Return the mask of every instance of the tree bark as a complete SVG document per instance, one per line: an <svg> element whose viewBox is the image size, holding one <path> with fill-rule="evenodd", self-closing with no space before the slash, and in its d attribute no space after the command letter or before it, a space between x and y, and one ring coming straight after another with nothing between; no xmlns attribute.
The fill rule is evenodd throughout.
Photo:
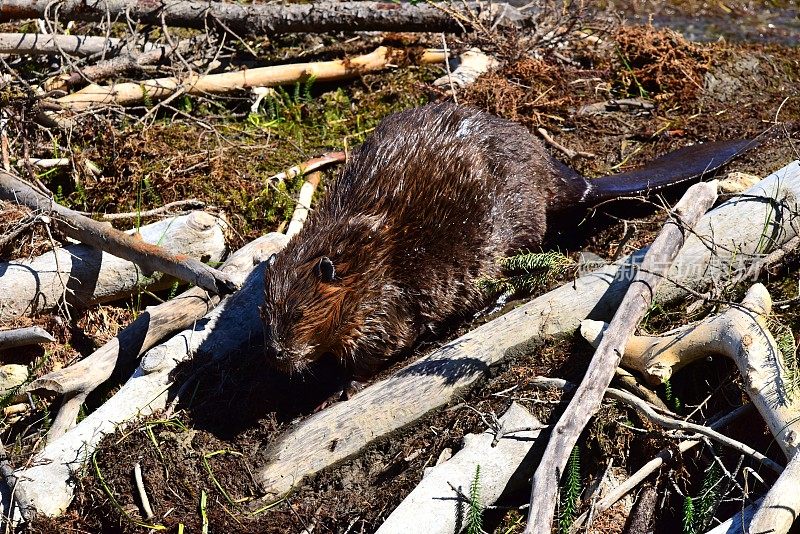
<svg viewBox="0 0 800 534"><path fill-rule="evenodd" d="M118 76L125 73L139 71L144 66L162 62L176 51L183 53L189 50L192 44L193 39L185 39L176 44L174 48L170 45L154 45L147 43L144 51L128 48L118 55L81 68L79 72L66 73L46 80L44 84L45 89L49 91L70 89L82 84L86 80L94 83Z"/></svg>
<svg viewBox="0 0 800 534"><path fill-rule="evenodd" d="M161 25L162 21L170 26L204 29L208 23L217 20L239 35L257 35L299 32L321 33L336 31L460 32L470 28L474 21L480 20L492 25L500 16L509 23L531 24L535 14L533 10L523 13L518 9L507 4L494 4L474 1L444 5L363 1L359 2L344 2L322 1L313 3L237 4L232 3L187 1L175 2L154 2L147 0L67 0L59 4L59 19L96 22L103 21L109 14L112 19L128 17L143 24ZM50 0L6 0L0 4L0 22L29 18L40 18L53 15Z"/></svg>
<svg viewBox="0 0 800 534"><path fill-rule="evenodd" d="M33 210L39 210L50 214L63 233L86 244L137 264L147 273L159 271L203 288L214 293L229 293L236 289L235 285L222 273L194 258L173 254L156 245L147 244L130 235L115 229L108 224L95 221L57 203L53 199L46 196L12 173L0 170L0 198L26 206Z"/></svg>
<svg viewBox="0 0 800 534"><path fill-rule="evenodd" d="M94 36L41 34L29 33L0 33L0 54L58 54L65 53L78 56L92 55L106 51L113 53L121 47L123 41L119 39ZM0 7L1 12L4 7Z"/></svg>

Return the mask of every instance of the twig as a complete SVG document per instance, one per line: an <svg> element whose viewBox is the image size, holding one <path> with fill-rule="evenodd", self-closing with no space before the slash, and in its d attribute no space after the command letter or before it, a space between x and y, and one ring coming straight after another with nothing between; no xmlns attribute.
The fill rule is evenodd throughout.
<svg viewBox="0 0 800 534"><path fill-rule="evenodd" d="M310 174L302 185L294 212L286 232L286 236L290 238L300 231L307 218L310 208L312 198L315 191L321 180L321 173L317 171Z"/></svg>
<svg viewBox="0 0 800 534"><path fill-rule="evenodd" d="M778 474L782 473L784 468L766 456L747 445L724 435L708 427L659 414L642 400L627 392L609 387L608 392L609 397L622 401L635 408L654 422L668 429L690 431L704 436L723 445L753 458L771 469Z"/></svg>
<svg viewBox="0 0 800 534"><path fill-rule="evenodd" d="M160 207L142 211L127 212L121 213L107 213L100 215L101 219L109 221L116 220L138 218L142 218L169 213L172 215L177 215L170 212L176 208L184 208L188 209L199 208L204 208L206 203L198 199L187 199L168 203ZM87 215L89 213L81 213Z"/></svg>
<svg viewBox="0 0 800 534"><path fill-rule="evenodd" d="M578 157L591 158L597 157L593 153L581 151L576 151L561 144L554 140L544 128L538 128L537 131L547 143L563 153L570 159L574 159Z"/></svg>
<svg viewBox="0 0 800 534"><path fill-rule="evenodd" d="M141 71L144 66L162 62L177 51L188 51L194 43L194 39L184 39L176 45L155 45L151 43L145 43L143 52L129 48L123 53L112 58L106 59L82 68L81 73L76 72L66 73L49 79L43 84L48 91L58 90L68 90L82 83L86 79L97 82L111 78L127 72Z"/></svg>
<svg viewBox="0 0 800 534"><path fill-rule="evenodd" d="M137 491L141 501L143 514L144 519L149 521L154 515L145 489L142 474L141 464L137 461L134 466L134 477L137 489Z"/></svg>
<svg viewBox="0 0 800 534"><path fill-rule="evenodd" d="M674 458L676 452L671 448L660 451L655 457L640 468L621 484L612 489L608 494L594 504L591 510L584 513L575 520L570 528L570 534L577 533L592 513L600 513L608 509L666 463ZM753 408L753 404L746 404L737 408L726 415L709 424L710 428L715 430L723 428L743 414ZM681 441L676 448L679 453L683 453L700 444L700 439Z"/></svg>
<svg viewBox="0 0 800 534"><path fill-rule="evenodd" d="M294 178L299 175L303 175L309 173L320 170L332 164L346 161L346 154L343 152L331 152L305 162L272 176L267 179L267 183L280 182Z"/></svg>

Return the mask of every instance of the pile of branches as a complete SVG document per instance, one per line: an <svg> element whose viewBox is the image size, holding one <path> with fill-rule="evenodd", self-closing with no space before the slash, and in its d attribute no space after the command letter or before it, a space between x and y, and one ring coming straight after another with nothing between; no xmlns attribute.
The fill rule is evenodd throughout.
<svg viewBox="0 0 800 534"><path fill-rule="evenodd" d="M264 260L276 253L303 224L320 177L315 171L344 160L345 153L328 153L268 179L273 184L303 174L305 182L286 233L269 233L231 253L227 248L228 223L223 215L196 211L174 214L197 201L186 200L146 215L172 214L169 219L125 232L62 205L54 193L35 180L35 168L70 164L71 159L45 160L33 157L24 137L29 120L54 135L65 135L90 113L115 112L145 121L161 113L184 113L171 104L182 95L205 96L251 90L255 107L267 88L304 81L337 81L410 63L445 63L451 57L447 49L410 51L383 46L354 57L243 68L232 60L244 37L299 32L372 31L474 32L487 38L501 24L529 30L539 44L553 42L571 31L570 18L543 29L540 11L478 1L449 5L327 2L285 5L238 5L215 2L172 3L67 0L62 3L16 0L0 4L0 21L37 18L41 33L0 34L1 101L25 101L23 107L2 109L0 199L30 209L26 226L40 225L74 241L31 259L7 262L0 280L3 322L54 311L62 313L125 298L144 287L155 292L178 280L194 286L169 300L147 309L103 346L80 361L31 380L22 375L4 389L24 406L30 392L62 399L43 446L22 466L14 466L0 449L4 517L14 523L64 513L75 494L74 475L84 468L101 439L136 418L172 409L183 391L172 375L177 365L203 351L219 362L264 336L259 316ZM655 297L662 305L689 295L705 299L708 288L729 287L781 261L796 246L800 169L796 161L768 176L741 195L708 212L717 197L717 182L694 186L670 212L668 221L652 246L614 264L585 274L474 330L361 391L352 399L315 413L271 443L254 475L267 499L277 500L310 476L364 450L371 443L441 407L483 378L485 369L503 360L511 347L543 337L580 330L598 349L581 385L541 378L542 386L574 393L571 403L551 433L516 402L482 434L469 436L462 451L435 468L389 517L381 531L408 532L421 525L426 531L449 532L474 520L474 509L492 505L540 439L548 444L533 476L527 532L551 532L559 483L576 440L606 396L628 405L679 439L681 452L708 441L732 448L775 473L770 490L730 522L786 533L800 510L798 493L785 490L798 482L798 413L787 359L769 329L770 297L762 285L753 285L741 302L724 302L719 314L659 338L636 337L633 332ZM665 383L674 371L710 353L734 358L753 401L788 460L785 466L720 432L736 413L705 426L682 420L651 396L643 398L609 386L619 364L642 373L652 383ZM497 64L474 49L466 53L438 83L453 91ZM119 367L133 364L137 370L102 406L77 422L81 406ZM661 466L674 450L663 451L611 494L595 502L591 514L607 509ZM20 56L60 57L58 72L32 86L20 72ZM130 26L127 38L68 35L64 29L78 21ZM41 327L0 331L0 350L54 340ZM493 476L481 479L481 489L466 497L456 488L473 486L480 470ZM463 515L452 515L452 499L467 499ZM767 252L764 247L763 224L775 229ZM139 480L145 519L154 520ZM139 214L104 214L109 219L144 216ZM585 321L590 315L611 320L609 324ZM20 142L8 141L12 129L20 134ZM742 228L739 219L763 223ZM89 160L84 171L97 172ZM576 525L592 520L588 513Z"/></svg>

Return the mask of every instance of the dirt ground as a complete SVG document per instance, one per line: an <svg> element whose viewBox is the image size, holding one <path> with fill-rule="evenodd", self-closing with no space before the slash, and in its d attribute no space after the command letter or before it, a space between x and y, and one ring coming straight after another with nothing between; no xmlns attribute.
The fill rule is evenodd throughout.
<svg viewBox="0 0 800 534"><path fill-rule="evenodd" d="M147 532L156 524L171 532L202 532L205 515L211 533L372 533L447 447L457 452L464 434L485 430L478 412L500 414L516 399L547 424L558 420L559 394L533 387L530 380L543 374L578 382L593 352L576 336L514 350L476 386L446 408L368 447L363 453L307 481L273 506L259 510L258 489L253 476L264 448L333 393L339 384L337 373L324 365L305 376L288 378L265 368L258 346L219 367L197 362L180 370L178 384L192 376L193 386L171 418L153 417L105 439L79 478L75 501L61 519L39 519L27 527L32 532ZM544 128L564 146L595 155L568 161L563 153L551 148L553 155L590 178L639 167L656 156L695 142L754 136L772 130L764 144L725 168L763 176L800 157L800 48L785 45L797 26L795 6L778 2L670 3L665 7L641 2L606 2L602 17L580 19L581 39L572 34L555 48L537 48L520 34L466 35L447 39L456 52L477 43L500 58L502 67L457 94L458 102L472 104L532 128ZM132 211L197 197L228 216L232 224L231 249L267 231L284 228L293 211L302 177L273 188L264 187L265 178L322 153L358 145L384 115L446 96L430 84L444 72L441 68L406 65L349 82L289 87L252 115L246 93L218 100L188 96L139 123L145 109L86 116L70 134L51 134L23 120L15 133L32 156L53 157L65 146L75 161L91 160L103 170L99 177L60 170L38 176L69 207L95 213ZM629 473L676 442L633 411L607 401L579 441L578 499L562 506L558 529L569 523L568 508L586 511L589 488L603 475L610 460L618 473ZM655 511L655 533L698 532L735 512L743 497L734 491L724 500L708 486L731 486L702 447L671 462L652 481L661 496ZM573 256L588 249L606 260L649 244L665 217L646 203L629 200L608 204L583 221L560 221L551 228L547 246ZM58 342L2 358L31 364L38 375L93 352L155 299L147 294L75 313L71 321L47 314L30 319L55 333ZM747 401L732 364L717 357L697 364L656 393L681 416L703 405L695 420L703 422ZM304 61L367 52L380 42L412 48L441 45L441 36L367 35L323 35L247 41L271 60L291 61L301 50L315 50ZM717 24L738 15L748 29L764 25L764 42L720 40L699 44L671 30L640 24L646 12L681 22L694 12ZM35 450L58 404L55 399L33 398L35 410L3 424L1 436L16 466ZM497 508L484 513L484 531L509 534L523 531L528 489L524 485L506 493ZM751 410L725 431L781 461L765 423ZM762 278L776 299L795 297L798 258L792 257ZM50 241L37 226L0 250L3 260L47 251ZM593 520L589 532L623 532L630 515L628 499ZM648 316L647 331L661 331L686 321L689 302ZM30 116L34 105L12 87L0 90L0 102L20 117ZM131 472L140 463L155 517L144 521ZM96 409L125 379L124 371L87 400L85 411ZM49 68L43 59L11 65L31 82ZM591 105L619 98L636 99L649 105L598 112ZM0 230L11 231L21 218L20 209L0 204ZM420 346L412 358L474 326L460 323L443 339ZM800 316L790 307L776 318L797 333ZM721 449L715 452L733 470L739 455ZM738 287L725 297L739 299L745 287ZM707 306L691 313L695 319L712 310ZM664 198L675 201L681 191L668 191ZM616 21L620 13L639 24Z"/></svg>

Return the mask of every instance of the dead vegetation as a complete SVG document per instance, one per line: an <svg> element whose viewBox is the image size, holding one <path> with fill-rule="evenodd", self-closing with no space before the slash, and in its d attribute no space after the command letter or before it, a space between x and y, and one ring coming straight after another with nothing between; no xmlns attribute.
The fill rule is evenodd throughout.
<svg viewBox="0 0 800 534"><path fill-rule="evenodd" d="M133 26L117 23L108 27L114 37L146 40L165 45L200 35L205 50L188 50L112 79L122 81L356 57L384 44L404 51L402 63L381 72L359 74L347 82L320 82L307 78L269 89L255 108L255 96L242 90L220 96L180 91L160 102L143 94L141 104L128 108L113 106L63 117L53 104L63 94L33 90L58 72L76 72L91 59L51 56L0 56L0 120L4 120L4 162L29 181L42 183L58 203L99 218L101 213L139 212L189 198L200 199L211 213L224 214L229 224L228 247L231 251L267 232L286 230L305 177L271 178L291 167L333 150L350 151L388 114L441 96L452 88L431 83L447 73L441 65L420 63L425 49L442 47L441 34L320 34L250 38L226 32ZM158 413L105 438L76 475L75 499L62 517L37 519L25 527L35 532L143 532L155 526L168 531L283 532L374 532L447 448L458 452L463 435L483 431L492 414L500 415L515 400L545 424L556 424L567 399L561 392L537 386L536 377L556 377L579 384L593 354L590 345L570 334L565 338L515 346L473 386L439 410L312 477L275 503L264 502L257 474L264 450L337 390L338 372L326 364L299 379L274 374L250 350L218 360L206 354L179 364L173 373L167 413ZM796 48L727 43L697 44L673 30L565 18L557 24L559 39L529 39L519 30L477 26L467 34L445 36L451 56L477 45L496 56L501 66L455 94L457 99L549 133L560 145L595 155L566 162L589 177L638 167L658 155L694 142L755 136L771 127L773 132L762 148L727 167L763 176L798 158L800 52ZM703 532L733 515L774 482L776 476L735 450L707 442L679 454L679 437L622 403L605 401L583 432L565 470L554 529L569 533L570 523L613 487L665 449L672 455L648 481L660 498L646 510L633 512L631 495L588 523L588 532L623 532L636 516L654 521L656 532ZM54 343L2 352L3 363L26 363L34 380L90 354L152 306L181 292L176 282L169 290L137 289L120 302L14 320L4 327L42 326L57 338ZM664 212L640 201L603 206L587 220L556 227L548 243L577 259L578 251L590 251L611 261L649 244L662 225ZM648 393L677 416L705 425L747 402L746 388L736 367L725 359L709 356ZM4 422L0 436L13 466L24 467L39 450L59 408L59 399L17 392L3 396ZM2 259L31 258L46 252L66 237L26 209L6 201L0 208L0 244ZM739 303L749 283L665 304L655 301L640 329L658 333L719 312L725 302ZM779 340L794 354L798 257L791 252L759 275L777 302L771 317L781 325ZM525 527L528 480L482 514L485 532L518 533ZM739 416L722 431L783 465L784 459L762 417L752 410ZM110 380L86 396L78 420L102 406L130 376L136 361L116 367ZM139 463L154 516L146 519L132 472ZM37 23L20 21L0 25L3 31L30 31ZM66 158L65 164L48 168L36 167L33 158ZM422 343L411 359L438 348L446 338ZM134 218L114 226L133 229L154 219ZM486 319L453 327L452 339ZM77 23L72 32L96 34L91 24ZM53 120L70 119L69 128L59 129ZM401 363L375 379L391 377Z"/></svg>

